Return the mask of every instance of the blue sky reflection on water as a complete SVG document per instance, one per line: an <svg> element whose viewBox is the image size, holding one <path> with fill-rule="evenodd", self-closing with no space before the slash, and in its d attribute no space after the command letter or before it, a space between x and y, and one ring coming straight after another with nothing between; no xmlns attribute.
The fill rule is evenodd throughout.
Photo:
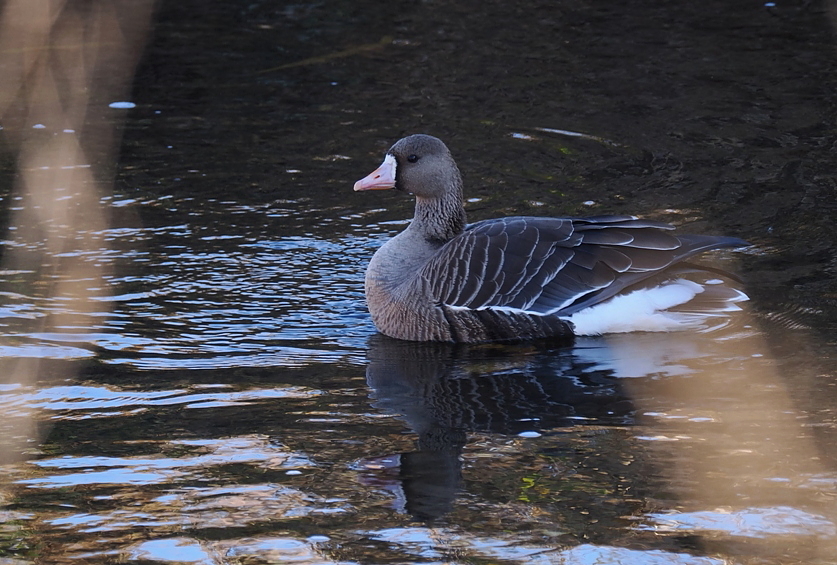
<svg viewBox="0 0 837 565"><path fill-rule="evenodd" d="M106 278L110 286L92 300L110 303L114 313L87 314L89 323L83 328L69 328L67 333L22 332L6 334L16 340L3 345L6 356L34 356L59 359L89 358L102 353L110 362L136 364L145 368L197 368L283 364L285 358L300 358L304 361L334 359L336 346L362 348L364 339L374 332L363 305L362 282L364 263L379 242L356 236L329 239L299 236L264 240L265 234L235 237L196 236L186 225L163 228L121 230L107 235L118 248L130 250L121 256L116 250L108 253L116 274ZM60 301L46 301L18 293L1 312L8 328L22 327L14 318L35 319L61 307ZM86 257L81 260L99 261L99 257ZM331 350L316 347L326 344Z"/></svg>

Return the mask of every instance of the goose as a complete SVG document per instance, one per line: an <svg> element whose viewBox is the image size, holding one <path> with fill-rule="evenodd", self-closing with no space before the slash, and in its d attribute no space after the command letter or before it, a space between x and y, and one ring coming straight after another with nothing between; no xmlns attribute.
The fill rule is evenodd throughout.
<svg viewBox="0 0 837 565"><path fill-rule="evenodd" d="M418 133L397 141L387 152L380 167L354 184L354 191L393 189L415 196L415 215L405 230L383 244L370 259L365 276L365 297L372 320L379 333L400 340L474 343L541 339L572 340L574 336L636 331L665 331L705 327L708 319L728 316L747 295L723 283L713 271L684 261L707 250L748 246L746 241L732 237L678 234L670 224L624 215L584 217L503 217L466 224L461 174L447 146L436 137Z"/></svg>

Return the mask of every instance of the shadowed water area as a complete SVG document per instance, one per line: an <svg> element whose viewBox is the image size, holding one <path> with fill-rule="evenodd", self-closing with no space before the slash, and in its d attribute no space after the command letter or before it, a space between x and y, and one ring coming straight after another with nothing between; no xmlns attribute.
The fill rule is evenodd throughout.
<svg viewBox="0 0 837 565"><path fill-rule="evenodd" d="M837 186L834 175L837 152L837 47L828 5L822 2L472 1L275 3L160 1L125 106L106 101L92 113L120 128L113 191L101 197L109 225L80 228L95 246L53 252L54 263L31 265L47 245L24 239L13 214L33 205L19 185L10 139L25 129L37 145L68 134L64 124L5 119L1 185L5 232L0 278L0 351L8 374L0 381L0 449L6 450L0 483L0 565L71 563L319 564L324 563L486 563L671 565L834 564L837 554L837 460L834 455L837 396ZM377 167L388 147L400 137L421 131L445 140L464 175L469 221L507 215L633 214L673 223L685 232L731 235L751 241L752 248L708 254L703 263L739 274L751 301L725 324L695 332L606 336L562 346L539 343L465 346L400 342L376 334L363 301L363 272L374 250L408 224L414 202L395 192L353 193L351 184ZM70 276L52 267L68 262L101 270L103 282L88 284L92 306L62 325L47 325L68 303L49 286ZM23 366L38 367L33 381L15 379Z"/></svg>

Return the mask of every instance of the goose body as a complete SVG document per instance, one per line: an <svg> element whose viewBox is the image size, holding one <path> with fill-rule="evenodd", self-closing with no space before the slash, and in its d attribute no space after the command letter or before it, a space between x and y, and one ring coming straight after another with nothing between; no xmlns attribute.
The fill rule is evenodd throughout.
<svg viewBox="0 0 837 565"><path fill-rule="evenodd" d="M718 283L717 276L705 277L706 283L688 279L686 274L701 270L683 261L706 250L749 245L743 240L729 237L676 234L672 225L628 216L601 216L585 218L507 217L466 224L460 173L445 143L429 135L411 135L394 144L378 169L354 185L355 191L395 189L416 195L416 212L408 228L384 244L373 256L366 271L365 290L369 311L377 330L390 337L413 341L478 342L549 338L631 331L666 331L702 325L706 319L738 308L735 303L748 298L741 292Z"/></svg>

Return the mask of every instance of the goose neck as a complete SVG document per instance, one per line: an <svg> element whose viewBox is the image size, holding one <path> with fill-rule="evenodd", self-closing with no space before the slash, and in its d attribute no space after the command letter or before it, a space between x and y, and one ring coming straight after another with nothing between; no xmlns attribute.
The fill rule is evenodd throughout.
<svg viewBox="0 0 837 565"><path fill-rule="evenodd" d="M411 227L418 230L428 241L443 243L453 238L464 230L466 223L466 215L463 204L461 188L454 190L446 191L442 197L432 198L417 197L415 215Z"/></svg>

